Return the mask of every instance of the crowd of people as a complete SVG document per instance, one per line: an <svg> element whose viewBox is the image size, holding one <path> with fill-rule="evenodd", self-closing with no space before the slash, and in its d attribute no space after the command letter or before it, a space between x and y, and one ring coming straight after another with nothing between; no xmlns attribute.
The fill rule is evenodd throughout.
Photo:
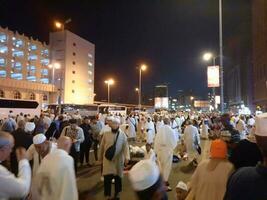
<svg viewBox="0 0 267 200"><path fill-rule="evenodd" d="M267 114L252 116L211 113L183 112L171 113L132 113L126 116L119 114L111 115L81 116L77 111L74 115L66 114L56 115L48 112L33 117L23 113L15 116L11 110L8 117L1 120L0 143L0 199L19 198L33 199L74 200L79 198L76 181L77 170L82 166L90 168L94 165L101 165L101 179L104 183L104 199L120 199L120 194L122 190L122 179L125 171L138 199L164 200L168 198L167 192L172 190L172 185L168 182L174 162L183 162L195 170L189 182L180 179L175 189L177 200L253 200L262 200L267 199L267 192L265 188L267 184ZM132 158L139 152L144 153L137 161L133 162ZM90 152L93 152L94 158L90 158ZM113 183L115 191L111 192Z"/></svg>

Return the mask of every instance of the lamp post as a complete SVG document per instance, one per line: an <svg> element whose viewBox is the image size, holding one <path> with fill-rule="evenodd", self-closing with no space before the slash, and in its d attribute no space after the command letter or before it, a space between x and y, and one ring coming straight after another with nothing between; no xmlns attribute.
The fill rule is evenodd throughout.
<svg viewBox="0 0 267 200"><path fill-rule="evenodd" d="M216 58L220 57L218 56L214 56L212 53L208 52L204 54L203 55L203 60L208 62L208 61L212 60L212 63L214 67L216 64ZM212 103L215 110L216 103L215 100L216 95L215 92L215 87L212 87L212 95L213 99Z"/></svg>
<svg viewBox="0 0 267 200"><path fill-rule="evenodd" d="M224 76L223 59L223 32L222 15L222 0L219 0L219 39L220 55L220 76L221 80L220 78L221 89L220 87L221 93L220 103L221 105L221 111L223 114L224 110Z"/></svg>
<svg viewBox="0 0 267 200"><path fill-rule="evenodd" d="M107 89L108 89L107 93L108 99L108 105L110 102L110 86L114 84L114 80L112 79L108 79L110 80L105 80L105 82L103 83L107 84Z"/></svg>
<svg viewBox="0 0 267 200"><path fill-rule="evenodd" d="M141 93L142 89L142 71L145 71L147 68L148 67L144 64L140 66L139 69L139 83L138 96L139 94L138 103L139 111L141 111L141 106L142 102L141 98L142 92Z"/></svg>

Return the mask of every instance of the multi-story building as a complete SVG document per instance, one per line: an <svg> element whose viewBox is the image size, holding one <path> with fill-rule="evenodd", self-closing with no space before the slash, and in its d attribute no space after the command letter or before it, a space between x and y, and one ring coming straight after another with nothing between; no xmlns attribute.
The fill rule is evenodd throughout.
<svg viewBox="0 0 267 200"><path fill-rule="evenodd" d="M93 103L94 99L94 67L95 63L94 59L95 55L95 46L91 43L75 34L67 30L63 30L65 31L61 31L50 33L51 60L52 66L58 63L61 67L60 70L55 69L54 76L54 82L56 86L60 89L61 97L61 101L64 103L87 104ZM58 99L55 99L53 101L57 103Z"/></svg>
<svg viewBox="0 0 267 200"><path fill-rule="evenodd" d="M260 107L264 110L267 110L267 27L266 23L267 19L267 2L262 0L254 0L252 3L252 8L253 30L253 77L254 83L253 87L254 91L254 102L255 106Z"/></svg>
<svg viewBox="0 0 267 200"><path fill-rule="evenodd" d="M36 100L43 106L50 103L58 103L61 97L63 103L86 104L93 103L94 99L94 48L93 44L67 30L56 32L50 34L50 45L46 44L34 39L5 28L0 27L0 98L31 100Z"/></svg>
<svg viewBox="0 0 267 200"><path fill-rule="evenodd" d="M169 107L168 89L168 85L162 84L163 85L159 85L155 86L154 95L154 104L155 108L160 109L168 109Z"/></svg>
<svg viewBox="0 0 267 200"><path fill-rule="evenodd" d="M56 91L56 88L50 83L49 78L50 71L48 66L50 62L50 51L48 45L32 38L27 37L22 34L12 31L7 28L0 27L0 96L2 98L35 100L42 104L48 103L49 101L50 95Z"/></svg>

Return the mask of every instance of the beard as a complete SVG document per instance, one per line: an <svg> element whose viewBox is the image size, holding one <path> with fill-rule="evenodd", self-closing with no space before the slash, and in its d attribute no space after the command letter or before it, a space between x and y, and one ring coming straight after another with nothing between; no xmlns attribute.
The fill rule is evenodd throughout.
<svg viewBox="0 0 267 200"><path fill-rule="evenodd" d="M112 133L117 133L119 129L119 127L115 129L111 128L113 129L111 129Z"/></svg>

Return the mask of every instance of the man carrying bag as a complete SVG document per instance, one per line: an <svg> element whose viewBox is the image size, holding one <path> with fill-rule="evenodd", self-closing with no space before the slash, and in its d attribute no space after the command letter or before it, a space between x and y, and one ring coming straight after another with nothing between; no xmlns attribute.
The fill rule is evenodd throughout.
<svg viewBox="0 0 267 200"><path fill-rule="evenodd" d="M120 120L116 118L112 120L110 125L112 130L104 133L100 146L100 160L103 164L104 187L104 194L106 199L115 199L119 199L119 194L122 190L122 181L121 179L123 174L124 164L127 164L130 157L129 154L129 149L126 134L119 129ZM115 193L113 198L111 196L111 185L113 178L115 181Z"/></svg>

